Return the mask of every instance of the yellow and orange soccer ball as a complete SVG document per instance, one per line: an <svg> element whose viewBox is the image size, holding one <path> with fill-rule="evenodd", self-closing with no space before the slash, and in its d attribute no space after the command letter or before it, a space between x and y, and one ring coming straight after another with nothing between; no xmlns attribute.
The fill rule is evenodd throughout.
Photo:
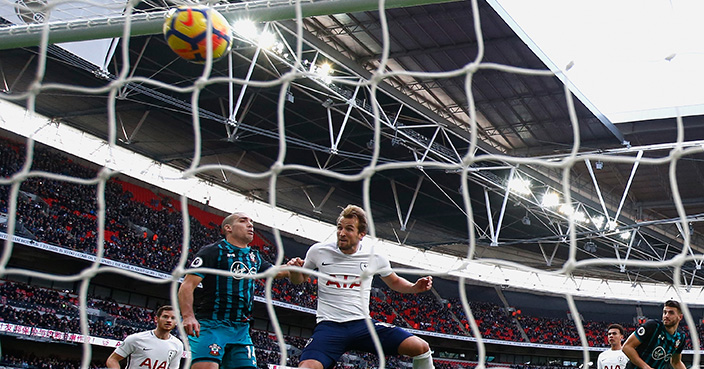
<svg viewBox="0 0 704 369"><path fill-rule="evenodd" d="M177 55L191 62L203 64L207 58L207 35L208 17L212 17L212 59L216 60L228 54L232 44L232 37L230 25L222 15L213 9L205 7L182 7L170 9L167 14L163 27L163 31L167 44Z"/></svg>

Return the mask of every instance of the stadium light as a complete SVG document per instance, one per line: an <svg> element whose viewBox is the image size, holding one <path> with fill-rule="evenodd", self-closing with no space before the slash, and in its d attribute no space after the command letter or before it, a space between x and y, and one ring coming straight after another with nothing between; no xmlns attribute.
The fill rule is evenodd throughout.
<svg viewBox="0 0 704 369"><path fill-rule="evenodd" d="M332 80L330 76L332 73L332 67L329 63L325 62L320 65L319 66L314 68L314 73L324 82L328 84L332 82Z"/></svg>
<svg viewBox="0 0 704 369"><path fill-rule="evenodd" d="M560 198L559 194L553 191L549 191L544 194L541 202L541 206L544 207L551 208L556 207L558 206L560 202Z"/></svg>
<svg viewBox="0 0 704 369"><path fill-rule="evenodd" d="M582 223L588 223L589 221L584 212L580 211L576 211L575 213L574 211L573 217L574 221Z"/></svg>
<svg viewBox="0 0 704 369"><path fill-rule="evenodd" d="M575 212L573 207L571 205L567 204L561 204L558 209L558 212L564 215L568 216L572 216L574 213Z"/></svg>
<svg viewBox="0 0 704 369"><path fill-rule="evenodd" d="M615 230L618 226L617 222L612 220L607 223L607 227L609 231L611 231Z"/></svg>
<svg viewBox="0 0 704 369"><path fill-rule="evenodd" d="M274 34L270 32L265 31L260 34L257 38L258 43L257 43L260 48L272 50L272 51L276 49L277 47L277 40Z"/></svg>
<svg viewBox="0 0 704 369"><path fill-rule="evenodd" d="M515 193L523 195L529 195L531 192L531 188L532 184L529 180L517 177L515 177L510 180L508 185L509 189Z"/></svg>
<svg viewBox="0 0 704 369"><path fill-rule="evenodd" d="M605 217L600 215L592 218L592 222L595 226L597 229L601 229L603 226L605 221Z"/></svg>
<svg viewBox="0 0 704 369"><path fill-rule="evenodd" d="M234 32L246 39L252 41L256 41L259 34L256 24L252 20L246 19L235 21L232 25Z"/></svg>

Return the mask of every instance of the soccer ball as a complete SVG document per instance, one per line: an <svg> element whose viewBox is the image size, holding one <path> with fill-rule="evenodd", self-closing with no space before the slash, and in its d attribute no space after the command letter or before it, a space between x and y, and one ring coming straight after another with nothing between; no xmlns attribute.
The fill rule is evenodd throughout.
<svg viewBox="0 0 704 369"><path fill-rule="evenodd" d="M191 62L202 64L207 60L207 47L206 40L208 19L209 15L212 20L212 59L216 60L226 55L230 50L232 43L232 37L230 25L222 15L213 9L205 7L181 7L170 9L167 15L163 27L163 31L167 44L179 56Z"/></svg>

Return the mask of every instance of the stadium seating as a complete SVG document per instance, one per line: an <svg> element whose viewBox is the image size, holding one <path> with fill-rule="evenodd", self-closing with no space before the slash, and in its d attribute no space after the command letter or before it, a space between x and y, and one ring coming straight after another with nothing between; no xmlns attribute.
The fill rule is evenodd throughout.
<svg viewBox="0 0 704 369"><path fill-rule="evenodd" d="M181 253L182 221L179 202L165 194L159 194L141 186L112 178L106 185L106 206L105 258L169 274L178 261ZM17 215L17 235L89 254L96 252L96 187L40 178L29 178L22 182ZM386 289L374 288L369 309L373 318L407 328L467 337L471 332L467 317L458 298L439 298L433 294L405 295ZM70 292L45 289L7 280L0 282L0 321L65 331L80 332L76 296ZM518 342L527 340L532 343L573 346L581 345L574 322L568 319L523 315L513 316L503 307L488 302L470 301L470 308L483 338ZM91 335L122 340L126 335L152 327L153 311L144 307L126 305L95 296L90 296L88 306L107 315L90 319ZM190 210L191 256L199 247L219 240L219 216L195 207ZM95 172L49 150L37 148L31 169L93 179ZM316 307L316 283L295 286L287 280L276 280L271 291L275 300L312 309ZM16 172L24 161L24 145L0 138L0 176L7 177ZM278 347L266 331L254 334L262 363L278 361ZM606 347L605 328L610 322L585 321L584 326L590 347ZM258 248L267 260L274 261L276 248L259 234L252 245ZM375 356L356 354L348 356L338 367L374 362ZM0 186L0 213L8 213L9 186ZM36 358L5 356L4 361L23 362L31 367L43 368ZM300 350L306 342L300 337L286 337L287 343ZM472 364L445 363L438 359L436 367L469 368ZM256 294L264 297L264 282L257 284ZM630 331L635 328L630 322L621 322ZM291 355L290 365L295 365L297 358ZM692 347L689 339L687 349ZM59 359L43 358L50 361Z"/></svg>

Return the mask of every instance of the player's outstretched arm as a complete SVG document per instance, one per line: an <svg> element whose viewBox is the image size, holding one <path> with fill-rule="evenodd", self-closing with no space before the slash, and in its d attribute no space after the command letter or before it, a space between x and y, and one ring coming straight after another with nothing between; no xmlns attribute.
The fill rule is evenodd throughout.
<svg viewBox="0 0 704 369"><path fill-rule="evenodd" d="M681 361L681 354L673 354L671 357L671 364L674 369L686 369L686 365Z"/></svg>
<svg viewBox="0 0 704 369"><path fill-rule="evenodd" d="M289 271L289 275L290 281L294 284L300 284L308 280L308 275L302 272L298 271ZM288 261L287 264L289 266L294 266L303 267L305 261L299 257L295 257Z"/></svg>
<svg viewBox="0 0 704 369"><path fill-rule="evenodd" d="M637 353L636 348L641 344L635 333L630 335L623 345L622 347L622 351L635 366L641 369L652 369L644 360L640 358L639 354Z"/></svg>
<svg viewBox="0 0 704 369"><path fill-rule="evenodd" d="M119 362L125 358L113 352L108 358L106 361L106 368L111 369L120 369L120 365Z"/></svg>
<svg viewBox="0 0 704 369"><path fill-rule="evenodd" d="M180 308L183 320L183 326L186 333L194 336L199 337L200 327L199 323L195 318L193 306L194 296L193 294L195 289L202 280L203 278L193 274L189 274L184 277L184 279L178 291L179 306Z"/></svg>
<svg viewBox="0 0 704 369"><path fill-rule="evenodd" d="M392 272L391 274L385 277L381 277L384 282L393 290L402 293L420 293L428 291L432 288L432 276L428 276L420 278L414 283L410 282L404 278L397 275L396 273Z"/></svg>

